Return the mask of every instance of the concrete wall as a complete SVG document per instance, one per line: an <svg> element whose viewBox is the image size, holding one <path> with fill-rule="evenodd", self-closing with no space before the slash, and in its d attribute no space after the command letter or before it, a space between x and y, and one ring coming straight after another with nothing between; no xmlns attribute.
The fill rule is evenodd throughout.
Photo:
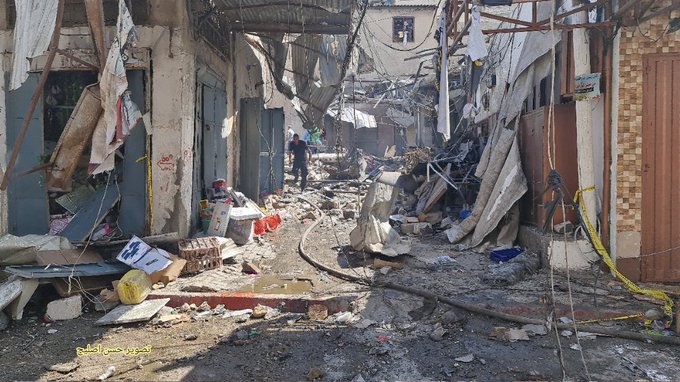
<svg viewBox="0 0 680 382"><path fill-rule="evenodd" d="M614 94L615 103L613 113L617 130L613 147L616 165L614 178L616 182L612 194L616 196L612 201L616 206L616 214L612 216L616 226L613 246L616 250L617 265L624 271L637 269L639 275L642 222L641 218L642 200L642 151L643 59L644 54L680 52L680 33L662 35L669 21L668 15L643 23L639 26L622 28L620 32L618 60L613 63L618 70L618 82L614 89L618 88L618 94ZM664 7L671 2L667 0L656 3L657 7ZM680 11L673 11L672 17L680 17Z"/></svg>
<svg viewBox="0 0 680 382"><path fill-rule="evenodd" d="M416 6L398 7L382 6L378 7L371 7L367 10L364 22L365 27L360 34L359 46L375 61L376 72L359 75L362 80L384 80L386 75L389 79L401 78L405 79L416 74L421 59L417 59L406 61L404 59L415 55L417 51L438 47L437 42L434 38L434 32L437 27L437 19L432 28L432 32L428 37L428 32L437 8L433 6L427 7ZM405 45L400 42L392 42L393 17L406 17L414 17L414 42L410 42ZM413 51L403 52L396 49L412 49L425 39L424 43ZM427 66L432 66L430 57L421 60L428 60ZM432 69L422 73L433 73Z"/></svg>

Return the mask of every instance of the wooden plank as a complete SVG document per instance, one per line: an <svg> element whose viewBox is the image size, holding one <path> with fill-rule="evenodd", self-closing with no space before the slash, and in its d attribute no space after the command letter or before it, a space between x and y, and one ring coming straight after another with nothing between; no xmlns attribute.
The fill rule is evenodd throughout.
<svg viewBox="0 0 680 382"><path fill-rule="evenodd" d="M671 168L670 164L672 149L671 143L670 110L669 95L671 91L669 82L670 76L670 62L660 59L657 63L656 80L656 89L654 101L656 110L655 115L656 143L655 152L656 171L655 176L655 223L654 227L655 235L655 251L665 251L670 248L671 236L671 223L670 208L672 203L671 196ZM658 280L663 279L670 262L670 252L663 252L653 258L653 279Z"/></svg>
<svg viewBox="0 0 680 382"><path fill-rule="evenodd" d="M148 300L136 305L121 305L115 308L103 317L96 321L96 325L117 325L135 322L146 321L150 319L171 300L168 298L164 298L162 299Z"/></svg>
<svg viewBox="0 0 680 382"><path fill-rule="evenodd" d="M49 191L72 191L72 176L86 147L89 143L102 111L99 85L90 85L84 89L68 121L53 153L50 160L53 166L47 173L47 183Z"/></svg>
<svg viewBox="0 0 680 382"><path fill-rule="evenodd" d="M672 249L680 247L680 149L680 115L680 58L669 60L671 65L670 77L667 82L670 84L670 96L669 120L672 137L670 145L675 149L671 151L671 197L670 201L671 207L670 211L671 225L670 235L671 239L670 245ZM669 253L669 266L666 268L667 272L665 279L676 281L680 280L680 249L676 249Z"/></svg>

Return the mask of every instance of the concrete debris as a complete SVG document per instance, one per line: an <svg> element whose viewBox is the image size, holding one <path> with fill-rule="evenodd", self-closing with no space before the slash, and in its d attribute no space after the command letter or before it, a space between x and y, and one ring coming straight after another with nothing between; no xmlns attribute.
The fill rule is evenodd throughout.
<svg viewBox="0 0 680 382"><path fill-rule="evenodd" d="M423 235L430 234L433 232L431 224L426 222L419 222L417 223L407 223L400 226L402 233L406 234L419 235Z"/></svg>
<svg viewBox="0 0 680 382"><path fill-rule="evenodd" d="M366 382L364 378L361 374L357 374L351 381L352 382Z"/></svg>
<svg viewBox="0 0 680 382"><path fill-rule="evenodd" d="M69 362L67 363L55 364L45 368L49 371L53 371L58 372L63 374L67 374L70 373L75 370L80 366L78 363L74 362Z"/></svg>
<svg viewBox="0 0 680 382"><path fill-rule="evenodd" d="M179 311L182 312L189 312L191 309L190 305L188 303L184 303L179 307Z"/></svg>
<svg viewBox="0 0 680 382"><path fill-rule="evenodd" d="M332 200L325 200L321 203L320 207L321 209L328 210L338 209L341 207L340 206L339 202Z"/></svg>
<svg viewBox="0 0 680 382"><path fill-rule="evenodd" d="M212 311L210 310L212 309L210 306L207 301L203 301L200 306L199 306L197 310L200 312Z"/></svg>
<svg viewBox="0 0 680 382"><path fill-rule="evenodd" d="M248 274L261 274L262 272L260 268L251 262L245 261L241 264L242 266L242 272Z"/></svg>
<svg viewBox="0 0 680 382"><path fill-rule="evenodd" d="M22 285L21 280L17 278L13 278L0 285L0 310L4 309L7 306L13 301L21 295Z"/></svg>
<svg viewBox="0 0 680 382"><path fill-rule="evenodd" d="M47 306L47 310L46 314L52 321L67 320L79 317L82 313L82 299L80 295L71 297L50 302Z"/></svg>
<svg viewBox="0 0 680 382"><path fill-rule="evenodd" d="M193 334L188 334L184 336L184 340L187 341L193 341L197 339L198 337L197 335Z"/></svg>
<svg viewBox="0 0 680 382"><path fill-rule="evenodd" d="M490 334L489 337L498 341L510 342L523 341L530 341L527 331L523 329L508 328L502 327L495 327Z"/></svg>
<svg viewBox="0 0 680 382"><path fill-rule="evenodd" d="M357 218L357 211L355 210L343 210L342 212L344 220L345 219L352 219L352 220Z"/></svg>
<svg viewBox="0 0 680 382"><path fill-rule="evenodd" d="M371 326L376 324L376 321L375 321L365 318L360 320L354 324L354 327L360 329L365 329Z"/></svg>
<svg viewBox="0 0 680 382"><path fill-rule="evenodd" d="M228 311L224 313L222 317L225 318L229 318L245 316L249 316L253 314L253 309L244 309L242 310Z"/></svg>
<svg viewBox="0 0 680 382"><path fill-rule="evenodd" d="M97 380L101 381L105 380L109 378L114 374L116 370L115 366L111 365L101 374L97 377Z"/></svg>
<svg viewBox="0 0 680 382"><path fill-rule="evenodd" d="M328 309L325 305L319 304L313 304L308 307L308 313L307 313L310 320L320 321L325 320L328 316Z"/></svg>
<svg viewBox="0 0 680 382"><path fill-rule="evenodd" d="M39 285L39 280L33 279L27 279L19 278L18 281L20 282L21 290L19 296L12 301L8 306L8 310L12 319L15 320L21 320L23 316L24 309L38 287Z"/></svg>
<svg viewBox="0 0 680 382"><path fill-rule="evenodd" d="M337 314L336 314L334 318L334 322L340 324L346 324L351 323L354 319L354 315L350 312L341 312Z"/></svg>
<svg viewBox="0 0 680 382"><path fill-rule="evenodd" d="M570 347L570 349L577 351L581 351L582 349L582 347L578 344L571 344Z"/></svg>
<svg viewBox="0 0 680 382"><path fill-rule="evenodd" d="M321 369L317 367L313 367L315 368L310 369L306 376L307 380L312 381L318 380L318 379L322 378L325 374L325 372Z"/></svg>
<svg viewBox="0 0 680 382"><path fill-rule="evenodd" d="M270 308L266 306L262 305L257 305L257 306L253 308L253 313L252 311L251 317L255 319L261 319L265 317L269 311Z"/></svg>
<svg viewBox="0 0 680 382"><path fill-rule="evenodd" d="M48 334L54 334L58 332L58 330L53 328L49 329L47 331Z"/></svg>
<svg viewBox="0 0 680 382"><path fill-rule="evenodd" d="M441 341L446 333L447 335L447 331L443 328L441 323L436 323L432 332L430 332L429 337L434 341Z"/></svg>
<svg viewBox="0 0 680 382"><path fill-rule="evenodd" d="M445 217L447 218L442 219L440 223L440 228L445 229L452 227L453 221L450 217Z"/></svg>
<svg viewBox="0 0 680 382"><path fill-rule="evenodd" d="M103 317L96 321L95 325L117 325L134 322L147 321L151 319L155 315L171 300L166 298L164 299L148 300L136 305L121 305L115 308Z"/></svg>
<svg viewBox="0 0 680 382"><path fill-rule="evenodd" d="M569 330L562 330L561 332L560 330L560 335L567 338L572 336L573 335L573 331Z"/></svg>
<svg viewBox="0 0 680 382"><path fill-rule="evenodd" d="M455 358L454 360L458 362L468 363L473 362L475 358L473 354L468 354L463 356Z"/></svg>
<svg viewBox="0 0 680 382"><path fill-rule="evenodd" d="M522 329L526 331L531 335L545 335L548 333L548 329L543 325L530 324L522 325Z"/></svg>
<svg viewBox="0 0 680 382"><path fill-rule="evenodd" d="M569 234L573 232L574 230L574 226L572 222L568 221L564 221L564 222L554 225L553 229L555 233L560 234Z"/></svg>
<svg viewBox="0 0 680 382"><path fill-rule="evenodd" d="M390 267L386 266L379 269L379 272L384 275L387 275L392 268Z"/></svg>

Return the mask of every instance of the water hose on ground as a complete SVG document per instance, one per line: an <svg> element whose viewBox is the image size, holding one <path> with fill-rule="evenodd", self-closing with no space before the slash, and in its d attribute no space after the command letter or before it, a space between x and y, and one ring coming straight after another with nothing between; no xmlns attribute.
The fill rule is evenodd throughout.
<svg viewBox="0 0 680 382"><path fill-rule="evenodd" d="M320 208L303 197L299 196L298 198L308 203L321 213L321 217L317 220L304 231L299 244L299 253L303 259L316 268L324 271L333 276L343 280L370 286L394 290L436 301L473 313L520 324L526 324L545 325L545 321L496 311L467 303L420 289L406 286L390 282L369 280L342 272L318 262L305 251L304 245L310 232L315 229L326 216ZM576 325L577 330L586 332L625 339L647 342L648 341L672 345L680 346L680 337L657 336L628 331L623 331L592 326ZM570 330L574 328L574 324L553 323L558 330Z"/></svg>

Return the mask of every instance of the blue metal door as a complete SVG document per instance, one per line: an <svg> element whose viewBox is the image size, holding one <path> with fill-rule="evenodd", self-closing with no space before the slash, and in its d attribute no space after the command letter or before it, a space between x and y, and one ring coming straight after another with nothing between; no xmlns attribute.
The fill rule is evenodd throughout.
<svg viewBox="0 0 680 382"><path fill-rule="evenodd" d="M47 193L45 185L44 172L40 171L10 180L8 188L8 214L9 232L16 235L37 234L46 234L49 230L49 213ZM15 141L23 121L23 117L32 96L38 85L39 74L31 73L25 83L18 90L6 92L7 128L7 161L12 154ZM42 99L40 99L31 119L27 133L20 149L18 157L13 173L18 174L40 164L43 154ZM7 78L5 89L9 89Z"/></svg>

